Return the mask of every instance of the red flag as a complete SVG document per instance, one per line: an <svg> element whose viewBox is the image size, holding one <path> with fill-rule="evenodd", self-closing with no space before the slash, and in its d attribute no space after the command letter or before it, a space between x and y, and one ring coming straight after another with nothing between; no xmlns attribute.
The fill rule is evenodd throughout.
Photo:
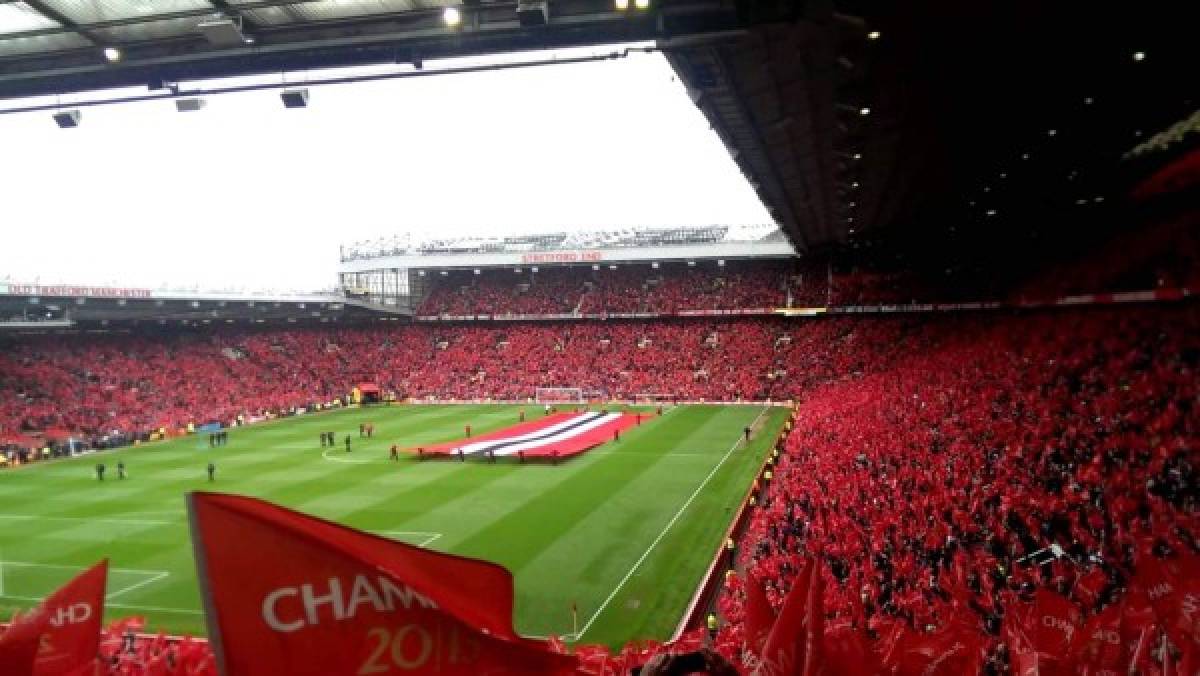
<svg viewBox="0 0 1200 676"><path fill-rule="evenodd" d="M767 598L761 581L752 573L747 573L745 588L746 595L744 629L745 633L744 648L747 654L754 656L754 661L761 655L771 629L776 619L776 615Z"/></svg>
<svg viewBox="0 0 1200 676"><path fill-rule="evenodd" d="M39 676L72 676L93 673L100 645L108 566L106 558L83 572L45 599L41 605L49 617L49 625L43 634L34 672Z"/></svg>
<svg viewBox="0 0 1200 676"><path fill-rule="evenodd" d="M758 666L754 672L755 676L809 676L816 673L820 663L821 640L823 635L823 580L815 559L809 558L789 593L768 637Z"/></svg>
<svg viewBox="0 0 1200 676"><path fill-rule="evenodd" d="M909 635L909 645L902 647L897 673L901 676L956 676L960 674L979 674L984 661L985 645L983 636L974 628L958 623L952 623L931 634L919 635ZM1014 673L1016 673L1016 657L1014 653Z"/></svg>
<svg viewBox="0 0 1200 676"><path fill-rule="evenodd" d="M869 647L862 632L856 628L849 622L844 621L826 628L823 638L821 676L856 676L860 674L877 674L883 671L880 661Z"/></svg>
<svg viewBox="0 0 1200 676"><path fill-rule="evenodd" d="M36 657L42 634L49 625L49 616L40 610L22 615L18 621L14 615L14 622L0 636L0 674L7 676L32 676Z"/></svg>
<svg viewBox="0 0 1200 676"><path fill-rule="evenodd" d="M1138 560L1138 572L1132 584L1145 592L1162 626L1173 643L1182 650L1200 647L1200 559L1186 552L1178 558L1165 560L1146 554Z"/></svg>
<svg viewBox="0 0 1200 676"><path fill-rule="evenodd" d="M1027 676L1064 673L1065 656L1079 625L1079 610L1071 601L1052 591L1043 588L1036 592L1033 604L1026 608L1014 608L1005 624L1005 632L1009 638L1009 646L1013 656L1013 673Z"/></svg>
<svg viewBox="0 0 1200 676"><path fill-rule="evenodd" d="M74 676L93 673L99 648L108 563L106 559L80 574L44 599L36 610L21 617L0 638L0 673L39 676Z"/></svg>
<svg viewBox="0 0 1200 676"><path fill-rule="evenodd" d="M1076 665L1077 669L1084 670L1088 673L1118 673L1125 670L1127 663L1124 646L1121 637L1122 616L1124 611L1124 603L1117 603L1109 606L1088 620L1081 630L1076 632L1068 653L1068 663Z"/></svg>
<svg viewBox="0 0 1200 676"><path fill-rule="evenodd" d="M575 674L577 658L552 652L545 643L519 637L512 628L513 583L510 572L495 564L435 552L364 533L248 497L193 492L188 499L196 559L212 645L222 675L277 674L491 674Z"/></svg>

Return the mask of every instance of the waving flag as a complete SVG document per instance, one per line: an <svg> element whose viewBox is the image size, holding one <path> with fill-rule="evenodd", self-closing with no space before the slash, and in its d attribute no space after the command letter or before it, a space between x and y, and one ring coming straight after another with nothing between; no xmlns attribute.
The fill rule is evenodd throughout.
<svg viewBox="0 0 1200 676"><path fill-rule="evenodd" d="M817 673L821 663L821 647L823 635L823 581L816 559L808 558L802 571L796 580L767 638L755 676L809 676Z"/></svg>
<svg viewBox="0 0 1200 676"><path fill-rule="evenodd" d="M38 608L18 619L0 639L0 674L44 676L81 676L94 673L100 642L108 566L107 558L77 576L42 601ZM34 652L32 662L28 662L31 648Z"/></svg>
<svg viewBox="0 0 1200 676"><path fill-rule="evenodd" d="M521 638L512 627L513 585L511 573L496 564L444 554L385 539L247 497L193 492L188 498L194 548L212 644L220 673L230 676L266 674L443 674L448 675L571 674L576 672L577 658L553 652L548 643Z"/></svg>

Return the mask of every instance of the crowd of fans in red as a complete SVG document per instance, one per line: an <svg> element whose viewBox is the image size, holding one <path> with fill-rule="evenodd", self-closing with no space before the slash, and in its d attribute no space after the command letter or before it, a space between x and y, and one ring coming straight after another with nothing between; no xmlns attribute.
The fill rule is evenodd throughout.
<svg viewBox="0 0 1200 676"><path fill-rule="evenodd" d="M739 549L738 565L764 582L769 600L778 608L805 555L819 558L826 578L824 602L828 623L847 622L881 639L905 632L911 637L945 631L952 620L965 620L982 647L978 662L987 673L1008 673L1011 665L1006 631L1016 608L1042 588L1067 596L1085 620L1118 602L1148 558L1200 554L1200 414L1200 314L1195 306L1041 314L1025 317L965 317L918 323L888 322L874 328L892 336L856 336L833 349L858 367L802 393L775 467ZM731 658L743 653L744 575L732 579L719 604L726 623L717 641ZM1157 673L1167 655L1144 655L1138 673Z"/></svg>
<svg viewBox="0 0 1200 676"><path fill-rule="evenodd" d="M782 307L788 304L789 287L795 283L790 264L757 262L753 265L732 261L724 265L706 261L692 266L683 263L609 265L544 268L538 271L487 270L480 273L456 272L434 278L434 288L418 309L417 315L540 314L594 314L634 312L674 313L683 310L721 310Z"/></svg>
<svg viewBox="0 0 1200 676"><path fill-rule="evenodd" d="M577 386L600 396L630 398L647 393L705 400L782 399L795 395L812 382L854 372L861 358L836 349L847 341L869 339L884 330L881 324L833 321L798 324L776 319L732 319L502 324L421 324L393 327L318 328L253 332L221 331L158 335L66 336L17 339L0 351L0 389L9 394L0 399L0 434L11 435L58 428L94 437L114 431L137 433L216 421L229 424L239 416L276 414L342 396L355 382L372 381L402 397L453 399L526 399L539 387Z"/></svg>
<svg viewBox="0 0 1200 676"><path fill-rule="evenodd" d="M689 399L794 399L793 424L739 548L738 567L764 580L771 603L780 604L803 556L818 556L826 578L824 604L830 622L849 622L877 637L937 633L953 618L967 618L984 647L980 660L988 673L1007 673L1006 618L1039 588L1063 593L1087 618L1119 601L1146 558L1199 552L1200 306L1186 303L1124 308L802 321L760 319L420 325L14 339L0 354L0 434L59 427L96 435L234 418L327 401L365 378L407 397L524 399L539 386L576 386L619 399L653 393ZM716 644L731 657L741 655L744 599L739 575L719 600L724 625ZM1138 668L1153 674L1153 659Z"/></svg>

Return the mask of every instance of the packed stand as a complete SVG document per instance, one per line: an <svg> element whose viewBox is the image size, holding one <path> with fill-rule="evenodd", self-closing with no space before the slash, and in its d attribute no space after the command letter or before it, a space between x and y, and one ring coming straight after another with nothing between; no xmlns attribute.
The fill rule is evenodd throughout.
<svg viewBox="0 0 1200 676"><path fill-rule="evenodd" d="M734 261L719 266L710 260L692 266L682 263L663 264L659 266L626 264L544 268L538 271L489 270L479 272L451 272L435 277L433 290L419 306L417 314L423 316L444 316L538 314L594 314L640 312L673 313L681 311L714 310L764 309L788 306L791 278L789 263L763 263L745 264Z"/></svg>
<svg viewBox="0 0 1200 676"><path fill-rule="evenodd" d="M596 396L630 398L646 394L705 400L785 399L816 381L854 372L860 358L828 348L882 333L881 344L895 330L883 324L853 324L835 321L800 324L777 319L690 320L488 324L418 324L399 327L361 327L93 336L77 335L14 339L0 354L0 435L20 440L55 428L103 447L107 439L143 438L149 432L214 422L229 425L243 418L277 415L343 396L355 382L373 382L401 397L445 399L527 399L540 387L579 387Z"/></svg>
<svg viewBox="0 0 1200 676"><path fill-rule="evenodd" d="M1135 663L1138 673L1172 673L1166 665L1186 653L1187 640L1146 639L1146 613L1163 603L1164 570L1196 565L1200 551L1200 377L1200 312L1192 305L1007 317L946 318L896 331L905 356L893 359L872 339L840 347L862 357L856 376L816 385L801 397L769 480L739 546L738 569L718 603L726 623L717 640L730 658L745 654L746 580L762 580L771 606L779 608L806 556L816 557L824 574L825 627L848 626L864 633L877 658L896 660L895 645L947 640L971 647L957 673L1015 673L1028 652L1020 631L1030 608L1060 607L1043 617L1073 617L1070 631L1086 639L1119 624L1124 655L1109 656L1106 665ZM1072 674L1082 658L1063 643L1060 655L1041 657ZM1181 574L1177 585L1200 582Z"/></svg>
<svg viewBox="0 0 1200 676"><path fill-rule="evenodd" d="M535 272L529 271L489 270L478 274L458 272L445 275L419 307L417 315L442 315L459 316L485 314L566 314L575 312L584 291L583 280L571 268L549 268Z"/></svg>

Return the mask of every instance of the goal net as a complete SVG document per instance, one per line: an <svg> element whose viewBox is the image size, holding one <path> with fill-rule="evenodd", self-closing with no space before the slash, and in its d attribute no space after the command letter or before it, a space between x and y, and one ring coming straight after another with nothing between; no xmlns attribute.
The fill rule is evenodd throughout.
<svg viewBox="0 0 1200 676"><path fill-rule="evenodd" d="M538 387L535 391L535 398L538 403L586 403L583 389L578 387Z"/></svg>

